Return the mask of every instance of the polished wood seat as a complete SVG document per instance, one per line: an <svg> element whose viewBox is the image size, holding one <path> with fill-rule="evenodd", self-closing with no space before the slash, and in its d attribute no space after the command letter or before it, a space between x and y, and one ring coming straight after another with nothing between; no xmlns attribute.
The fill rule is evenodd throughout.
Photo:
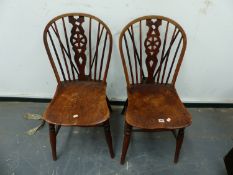
<svg viewBox="0 0 233 175"><path fill-rule="evenodd" d="M146 129L175 129L187 127L191 124L191 115L184 106L179 97L174 87L170 85L156 84L145 84L141 85L136 85L128 87L128 105L125 117L126 122L131 125L139 128ZM159 122L159 119L162 119L166 122Z"/></svg>
<svg viewBox="0 0 233 175"><path fill-rule="evenodd" d="M79 126L90 126L100 124L109 119L109 111L108 106L106 100L106 85L100 82L90 81L73 81L75 82L63 83L58 86L54 97L44 114L44 118L47 122L58 125Z"/></svg>

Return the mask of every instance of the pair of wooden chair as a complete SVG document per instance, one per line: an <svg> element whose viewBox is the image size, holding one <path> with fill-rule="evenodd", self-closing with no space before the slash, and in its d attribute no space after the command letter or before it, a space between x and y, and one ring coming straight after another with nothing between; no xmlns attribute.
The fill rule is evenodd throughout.
<svg viewBox="0 0 233 175"><path fill-rule="evenodd" d="M89 14L77 13L71 13L58 16L51 20L44 29L44 42L47 53L58 83L56 92L51 102L48 106L43 116L44 120L49 123L49 131L53 160L57 160L56 151L56 137L61 126L77 126L82 127L103 126L111 158L114 157L109 121L111 108L109 101L106 95L106 81L111 57L112 47L112 35L110 30L106 24L98 18ZM186 36L184 31L181 26L174 21L168 18L160 16L145 16L132 21L122 30L119 41L119 47L125 74L127 85L128 98L123 109L122 113L125 113L125 134L123 144L121 159L121 163L124 163L132 131L172 131L176 139L176 149L174 161L177 162L184 135L184 128L191 124L191 116L182 103L175 89L175 83L186 48Z"/></svg>

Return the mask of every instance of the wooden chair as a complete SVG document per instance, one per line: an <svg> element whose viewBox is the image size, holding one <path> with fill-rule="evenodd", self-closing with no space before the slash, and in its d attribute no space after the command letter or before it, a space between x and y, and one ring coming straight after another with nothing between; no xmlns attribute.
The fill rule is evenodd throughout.
<svg viewBox="0 0 233 175"><path fill-rule="evenodd" d="M112 49L112 35L107 25L97 17L88 14L78 13L70 13L62 15L56 17L49 22L45 28L44 33L44 44L58 84L55 94L51 102L48 106L43 116L44 120L49 123L49 132L52 151L53 160L57 160L56 151L56 137L61 126L73 126L86 127L103 126L110 154L113 159L114 155L109 122L111 108L106 93L106 81L110 60Z"/></svg>
<svg viewBox="0 0 233 175"><path fill-rule="evenodd" d="M175 89L175 84L177 77L184 55L186 47L186 34L180 25L174 21L168 18L160 16L145 16L134 20L127 25L121 32L119 40L119 47L123 65L127 86L128 97L123 110L123 114L125 111L125 124L124 139L121 158L121 164L124 164L132 130L133 131L172 131L176 139L176 148L174 160L175 164L178 160L179 154L183 140L184 134L184 129L191 124L191 116L182 103Z"/></svg>

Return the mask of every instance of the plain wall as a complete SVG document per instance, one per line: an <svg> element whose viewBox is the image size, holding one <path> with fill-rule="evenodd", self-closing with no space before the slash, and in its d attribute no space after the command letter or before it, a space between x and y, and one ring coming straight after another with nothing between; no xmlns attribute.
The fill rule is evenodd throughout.
<svg viewBox="0 0 233 175"><path fill-rule="evenodd" d="M26 97L51 98L54 93L56 85L56 81L44 48L42 37L44 28L48 21L54 17L63 13L72 12L82 12L89 13L98 17L104 21L108 25L112 32L114 40L112 58L109 71L108 80L108 88L107 92L110 99L115 100L122 100L126 99L125 80L118 49L118 38L122 28L130 21L135 18L146 15L161 15L169 17L177 21L185 29L188 39L188 43L186 52L176 86L180 96L184 102L202 102L233 103L233 0L142 0L55 0L38 0L34 1L30 0L0 0L0 97Z"/></svg>

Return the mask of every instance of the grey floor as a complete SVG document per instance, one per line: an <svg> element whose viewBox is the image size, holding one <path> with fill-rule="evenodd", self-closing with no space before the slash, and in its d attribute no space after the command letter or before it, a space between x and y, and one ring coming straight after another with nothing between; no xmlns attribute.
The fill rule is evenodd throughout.
<svg viewBox="0 0 233 175"><path fill-rule="evenodd" d="M119 164L123 135L123 116L120 115L121 107L113 107L114 111L112 115L111 120L114 149L116 155L114 159L110 158L104 136L103 128L92 128L62 127L58 135L58 161L52 161L48 136L48 127L46 126L33 136L29 136L25 134L26 131L38 125L38 121L25 120L23 117L25 113L35 113L42 114L47 104L46 103L12 102L0 102L0 175L64 175L121 175L128 174L137 175L141 174L176 175L184 175L188 174L201 175L222 175L226 174L223 157L233 145L233 109L217 109L209 108L203 109L190 108L189 110L193 117L193 125L186 129L185 137L178 165L173 163L173 158L175 146L175 141L173 136L170 132L150 133L133 133L132 140L128 152L125 165Z"/></svg>

